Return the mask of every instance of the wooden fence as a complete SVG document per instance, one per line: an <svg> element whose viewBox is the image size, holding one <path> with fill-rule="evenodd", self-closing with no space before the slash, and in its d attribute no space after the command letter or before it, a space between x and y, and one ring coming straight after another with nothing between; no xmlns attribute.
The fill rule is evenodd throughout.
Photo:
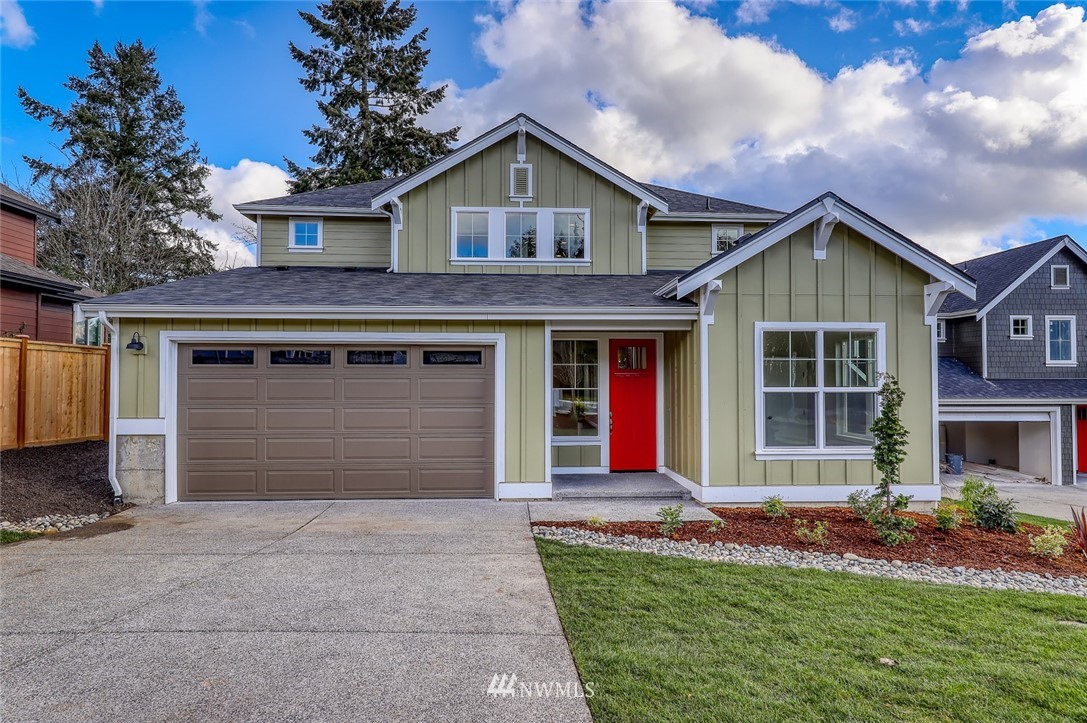
<svg viewBox="0 0 1087 723"><path fill-rule="evenodd" d="M33 341L23 337L0 340L0 449L6 450L32 446L42 446L92 440L105 440L108 436L109 410L109 348Z"/></svg>

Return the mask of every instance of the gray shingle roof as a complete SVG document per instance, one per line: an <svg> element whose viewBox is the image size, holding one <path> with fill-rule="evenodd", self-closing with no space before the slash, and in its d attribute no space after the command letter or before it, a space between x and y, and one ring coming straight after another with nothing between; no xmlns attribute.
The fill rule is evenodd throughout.
<svg viewBox="0 0 1087 723"><path fill-rule="evenodd" d="M286 206L309 207L350 208L370 208L372 198L401 180L404 176L397 176L372 181L305 192L296 194L238 204L244 206Z"/></svg>
<svg viewBox="0 0 1087 723"><path fill-rule="evenodd" d="M0 201L5 205L11 206L27 213L52 219L59 222L61 216L30 198L16 191L5 184L0 183Z"/></svg>
<svg viewBox="0 0 1087 723"><path fill-rule="evenodd" d="M79 300L101 295L95 291L78 283L4 254L0 253L0 278L11 282L23 284L53 293L64 298Z"/></svg>
<svg viewBox="0 0 1087 723"><path fill-rule="evenodd" d="M473 274L428 274L388 273L383 269L361 269L349 271L339 267L315 267L295 266L283 271L273 267L246 267L103 297L84 306L97 309L121 306L251 306L436 307L581 307L673 309L694 308L691 304L658 298L653 291L672 275L652 273L644 276Z"/></svg>
<svg viewBox="0 0 1087 723"><path fill-rule="evenodd" d="M1087 378L1043 379L1013 379L987 380L978 375L968 366L957 358L939 358L938 372L939 378L939 398L941 402L955 400L987 400L1018 399L1041 400L1087 399Z"/></svg>
<svg viewBox="0 0 1087 723"><path fill-rule="evenodd" d="M973 259L956 265L969 274L977 281L977 298L973 301L958 293L949 295L938 313L947 314L984 308L988 304L1052 249L1067 238L1063 235Z"/></svg>
<svg viewBox="0 0 1087 723"><path fill-rule="evenodd" d="M669 214L697 213L746 214L783 214L780 211L686 191L648 183L641 184L661 197L668 203Z"/></svg>

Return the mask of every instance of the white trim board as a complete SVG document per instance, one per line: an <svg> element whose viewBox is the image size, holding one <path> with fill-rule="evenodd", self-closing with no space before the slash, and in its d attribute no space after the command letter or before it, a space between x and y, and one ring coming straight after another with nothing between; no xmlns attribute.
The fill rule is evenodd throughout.
<svg viewBox="0 0 1087 723"><path fill-rule="evenodd" d="M785 503L817 503L838 502L845 503L849 494L856 491L874 492L875 487L871 485L806 485L760 486L700 486L691 490L695 497L704 504L723 503L761 503L767 496L780 496ZM920 485L897 485L893 487L894 494L905 494L911 496L915 502L932 502L939 501L941 497L941 486L937 484L924 484Z"/></svg>
<svg viewBox="0 0 1087 723"><path fill-rule="evenodd" d="M552 485L549 481L545 483L501 483L496 485L497 490L496 499L501 500L552 500Z"/></svg>
<svg viewBox="0 0 1087 723"><path fill-rule="evenodd" d="M645 187L556 134L524 114L520 114L468 142L416 173L389 187L371 200L371 209L377 209L390 201L393 197L400 196L438 176L460 163L523 129L531 135L596 173L640 200L645 201L660 211L667 212L668 206L665 200Z"/></svg>
<svg viewBox="0 0 1087 723"><path fill-rule="evenodd" d="M116 420L116 435L166 435L166 420L163 418L120 418Z"/></svg>
<svg viewBox="0 0 1087 723"><path fill-rule="evenodd" d="M306 332L185 331L160 331L159 336L159 411L166 424L164 502L169 503L176 502L178 493L177 414L178 399L177 360L179 344L199 342L216 343L259 343L281 341L291 341L297 343L375 343L491 345L495 347L495 376L494 481L495 499L498 499L505 483L505 462L506 410L505 400L506 372L505 333L442 333ZM116 426L115 412L111 417L111 430ZM111 451L115 441L111 439Z"/></svg>
<svg viewBox="0 0 1087 723"><path fill-rule="evenodd" d="M973 300L976 295L976 285L968 275L945 261L920 250L903 237L892 231L832 193L827 193L811 201L779 221L756 233L746 242L680 278L676 286L676 297L682 298L714 279L817 221L829 213L837 214L840 222L859 231L901 258L928 273L935 279L949 283L953 289Z"/></svg>

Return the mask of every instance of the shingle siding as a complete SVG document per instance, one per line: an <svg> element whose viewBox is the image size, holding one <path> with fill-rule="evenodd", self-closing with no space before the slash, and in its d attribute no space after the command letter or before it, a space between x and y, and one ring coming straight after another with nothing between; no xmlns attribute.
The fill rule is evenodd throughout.
<svg viewBox="0 0 1087 723"><path fill-rule="evenodd" d="M954 357L964 362L979 374L982 372L982 348L981 323L971 319L948 319L946 325L946 341L939 343L938 348L938 354L942 357Z"/></svg>
<svg viewBox="0 0 1087 723"><path fill-rule="evenodd" d="M988 348L988 379L1025 378L1075 378L1087 376L1087 274L1082 263L1067 250L1062 250L1042 266L987 314ZM1046 315L1075 315L1076 320L1077 367L1045 366L1047 334L1045 319ZM1010 339L1010 319L1011 315L1031 315L1033 319L1033 339ZM1070 289L1050 289L1050 267L1054 265L1069 265Z"/></svg>

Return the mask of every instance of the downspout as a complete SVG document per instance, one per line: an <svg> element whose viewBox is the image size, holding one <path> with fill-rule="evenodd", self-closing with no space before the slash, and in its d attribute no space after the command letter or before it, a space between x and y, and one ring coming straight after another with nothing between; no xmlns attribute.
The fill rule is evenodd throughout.
<svg viewBox="0 0 1087 723"><path fill-rule="evenodd" d="M119 361L120 355L117 348L119 337L117 326L106 317L105 311L98 311L98 318L102 326L110 332L112 339L110 351L110 380L109 413L108 456L108 477L114 492L114 505L123 504L123 492L116 475L117 459L116 420L118 415L119 405Z"/></svg>

